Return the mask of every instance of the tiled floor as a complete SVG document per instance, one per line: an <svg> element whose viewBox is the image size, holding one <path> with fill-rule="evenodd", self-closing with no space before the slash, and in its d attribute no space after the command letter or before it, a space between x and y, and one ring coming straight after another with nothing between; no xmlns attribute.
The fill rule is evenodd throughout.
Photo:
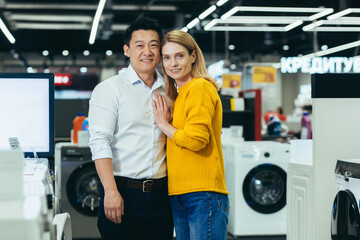
<svg viewBox="0 0 360 240"><path fill-rule="evenodd" d="M286 240L286 237L284 236L264 236L258 237L260 236L254 237L234 237L230 235L228 235L227 240ZM101 240L99 239L72 239L75 240ZM176 240L176 238L173 239Z"/></svg>
<svg viewBox="0 0 360 240"><path fill-rule="evenodd" d="M239 240L286 240L286 236L257 236L241 237L234 237L230 235L228 235L227 240L236 240L234 239Z"/></svg>

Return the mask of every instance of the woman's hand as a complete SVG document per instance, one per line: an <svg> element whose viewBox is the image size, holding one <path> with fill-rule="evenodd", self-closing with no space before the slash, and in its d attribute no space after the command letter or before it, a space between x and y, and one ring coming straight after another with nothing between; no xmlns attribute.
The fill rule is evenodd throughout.
<svg viewBox="0 0 360 240"><path fill-rule="evenodd" d="M172 116L173 112L171 108L167 106L166 99L162 94L158 93L155 97L155 98L156 99L152 100L152 104L154 112L154 118L157 126L161 129L162 129L161 126L167 125L172 120Z"/></svg>
<svg viewBox="0 0 360 240"><path fill-rule="evenodd" d="M162 132L172 139L173 139L173 135L174 133L177 129L173 127L170 123L172 121L173 115L173 109L167 106L166 99L163 95L159 93L159 94L156 95L154 100L152 100L152 104L155 122L158 127L162 130Z"/></svg>

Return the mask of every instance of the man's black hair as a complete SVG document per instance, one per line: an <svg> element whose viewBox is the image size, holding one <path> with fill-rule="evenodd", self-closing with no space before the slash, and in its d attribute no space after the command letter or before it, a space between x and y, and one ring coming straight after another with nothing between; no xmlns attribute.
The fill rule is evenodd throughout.
<svg viewBox="0 0 360 240"><path fill-rule="evenodd" d="M153 30L157 32L159 36L159 40L161 40L163 36L163 30L161 26L157 20L146 17L141 17L134 22L126 29L124 37L124 45L125 43L128 47L132 36L132 34L133 32L139 30Z"/></svg>

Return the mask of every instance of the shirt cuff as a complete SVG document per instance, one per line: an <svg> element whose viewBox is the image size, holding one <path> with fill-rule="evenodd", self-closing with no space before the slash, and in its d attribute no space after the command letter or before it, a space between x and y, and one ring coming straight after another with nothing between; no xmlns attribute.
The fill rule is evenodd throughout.
<svg viewBox="0 0 360 240"><path fill-rule="evenodd" d="M95 160L105 158L110 158L112 159L113 157L112 152L110 148L106 148L99 150L94 154L92 154L92 160Z"/></svg>

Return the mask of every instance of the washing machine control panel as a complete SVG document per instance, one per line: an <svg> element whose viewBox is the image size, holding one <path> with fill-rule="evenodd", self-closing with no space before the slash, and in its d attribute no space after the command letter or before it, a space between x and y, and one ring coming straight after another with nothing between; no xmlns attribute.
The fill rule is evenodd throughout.
<svg viewBox="0 0 360 240"><path fill-rule="evenodd" d="M89 147L68 146L63 146L61 149L61 161L87 161L91 160L91 152Z"/></svg>

